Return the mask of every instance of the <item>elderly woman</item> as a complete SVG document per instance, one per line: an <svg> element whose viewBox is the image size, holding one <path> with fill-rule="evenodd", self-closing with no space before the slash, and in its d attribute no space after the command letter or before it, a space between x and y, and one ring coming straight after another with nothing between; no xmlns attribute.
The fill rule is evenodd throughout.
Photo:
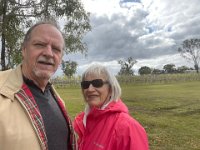
<svg viewBox="0 0 200 150"><path fill-rule="evenodd" d="M96 64L91 66L83 73L81 85L82 91L86 104L85 112L80 113L74 120L74 128L79 138L78 140L79 150L148 150L148 141L146 133L143 127L134 119L129 115L127 108L120 98L121 94L121 89L119 84L116 78L103 66Z"/></svg>

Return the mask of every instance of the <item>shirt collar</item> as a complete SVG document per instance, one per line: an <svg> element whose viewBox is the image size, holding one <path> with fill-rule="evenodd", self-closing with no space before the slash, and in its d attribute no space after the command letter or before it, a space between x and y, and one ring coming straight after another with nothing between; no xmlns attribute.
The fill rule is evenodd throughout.
<svg viewBox="0 0 200 150"><path fill-rule="evenodd" d="M38 89L42 91L33 81L27 78L23 75L23 80L25 83L26 84L31 87L36 88L34 89ZM45 91L43 93L48 90L50 89L52 84L49 82L48 83L45 88Z"/></svg>

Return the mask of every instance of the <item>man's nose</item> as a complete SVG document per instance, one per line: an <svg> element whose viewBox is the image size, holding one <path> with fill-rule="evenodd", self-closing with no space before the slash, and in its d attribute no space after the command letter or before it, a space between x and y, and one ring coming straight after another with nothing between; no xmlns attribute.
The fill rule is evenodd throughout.
<svg viewBox="0 0 200 150"><path fill-rule="evenodd" d="M48 56L53 57L53 53L52 48L50 45L47 45L44 50L43 53L44 55Z"/></svg>

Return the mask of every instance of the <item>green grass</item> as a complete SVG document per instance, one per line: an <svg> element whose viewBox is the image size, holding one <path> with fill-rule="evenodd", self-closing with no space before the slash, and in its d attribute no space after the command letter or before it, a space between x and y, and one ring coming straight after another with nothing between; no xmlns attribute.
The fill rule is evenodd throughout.
<svg viewBox="0 0 200 150"><path fill-rule="evenodd" d="M122 85L122 99L127 105L132 116L141 123L146 130L148 135L150 148L152 150L200 150L200 82L175 83L168 84L140 85ZM73 119L75 115L84 109L84 104L80 88L78 87L67 87L63 88L57 89L63 99L65 100L69 114Z"/></svg>

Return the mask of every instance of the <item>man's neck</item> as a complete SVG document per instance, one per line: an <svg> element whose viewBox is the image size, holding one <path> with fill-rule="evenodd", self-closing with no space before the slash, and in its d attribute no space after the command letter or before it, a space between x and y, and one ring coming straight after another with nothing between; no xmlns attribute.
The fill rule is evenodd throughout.
<svg viewBox="0 0 200 150"><path fill-rule="evenodd" d="M41 79L43 80L33 80L34 84L36 85L44 92L46 87L48 83L48 80Z"/></svg>
<svg viewBox="0 0 200 150"><path fill-rule="evenodd" d="M34 79L29 76L28 76L24 74L23 75L26 79L30 80L39 88L44 92L47 85L49 81L46 79L39 79L41 80L37 79Z"/></svg>
<svg viewBox="0 0 200 150"><path fill-rule="evenodd" d="M32 76L28 73L27 72L25 64L24 67L22 64L22 73L24 77L32 81L33 81L34 84L44 92L45 89L49 81L49 79L36 77L34 76Z"/></svg>

